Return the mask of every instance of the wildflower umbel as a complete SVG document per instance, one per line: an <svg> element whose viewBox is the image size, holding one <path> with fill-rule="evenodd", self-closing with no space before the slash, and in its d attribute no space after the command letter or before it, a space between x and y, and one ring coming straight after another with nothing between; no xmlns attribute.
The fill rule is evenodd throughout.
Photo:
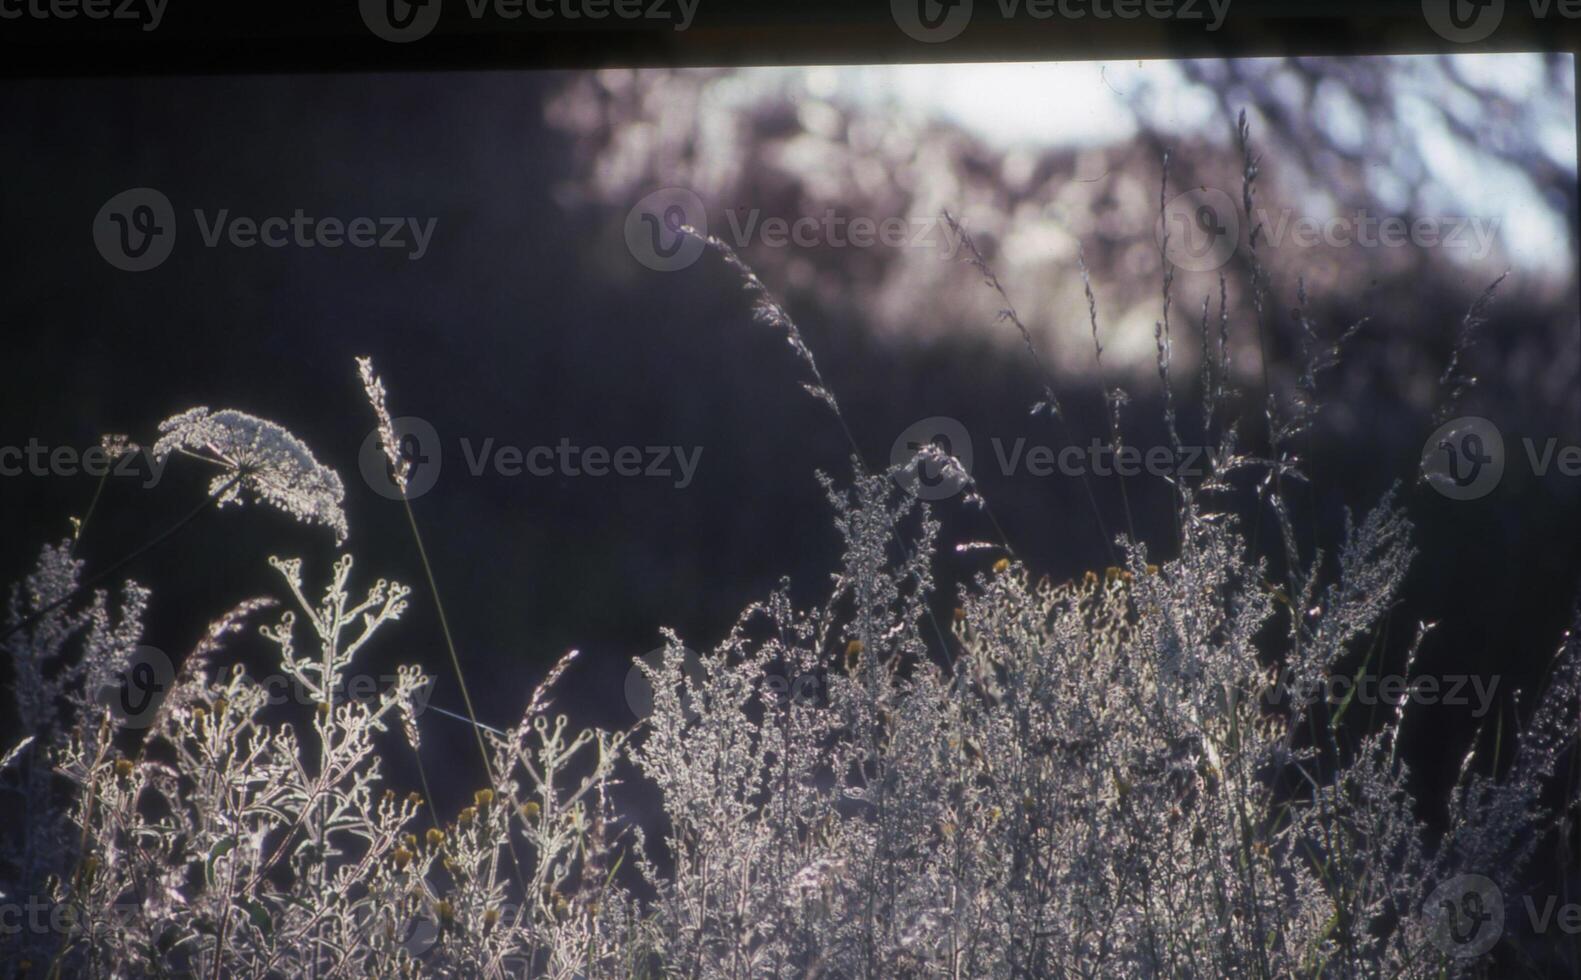
<svg viewBox="0 0 1581 980"><path fill-rule="evenodd" d="M344 488L338 473L320 464L304 443L278 424L235 410L212 411L199 406L170 418L159 425L160 436L153 448L153 456L162 461L175 451L204 460L221 468L210 482L210 494L217 495L219 505L242 502L248 497L270 505L299 520L324 526L334 531L337 543L345 540L349 531L343 508Z"/></svg>

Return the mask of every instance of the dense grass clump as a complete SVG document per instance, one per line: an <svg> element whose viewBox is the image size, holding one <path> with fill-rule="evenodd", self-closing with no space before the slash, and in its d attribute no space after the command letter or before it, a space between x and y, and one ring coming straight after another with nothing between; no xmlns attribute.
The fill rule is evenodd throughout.
<svg viewBox="0 0 1581 980"><path fill-rule="evenodd" d="M555 667L508 732L476 727L486 782L462 808L441 814L426 794L391 789L381 732L420 748L419 703L430 678L413 666L371 699L339 694L360 652L416 601L439 601L430 570L424 596L389 580L354 586L352 556L338 550L321 575L299 559L276 559L281 598L249 600L215 622L142 714L113 697L137 674L146 589L128 582L114 599L85 577L75 538L44 547L34 572L13 591L3 643L16 671L16 712L30 735L0 762L27 815L5 842L0 880L11 915L0 956L30 976L852 977L1435 976L1474 974L1518 958L1513 932L1489 925L1523 887L1523 870L1555 824L1541 797L1576 733L1581 654L1572 632L1497 777L1464 740L1465 761L1445 812L1427 819L1399 750L1404 707L1358 738L1324 685L1361 645L1375 642L1412 565L1411 522L1390 492L1325 553L1303 549L1285 487L1303 478L1296 444L1318 414L1317 381L1359 325L1327 334L1297 307L1306 357L1297 390L1246 411L1229 367L1231 322L1220 287L1218 318L1202 303L1201 438L1216 448L1206 477L1174 484L1178 535L1165 543L1116 535L1114 566L1059 585L1021 563L1011 541L959 546L986 553L984 568L956 598L952 622L936 619L932 573L941 526L913 489L919 466L966 482L971 504L987 506L958 464L935 446L884 470L853 456L847 480L820 475L845 549L823 602L798 608L787 585L747 609L726 638L696 656L668 632L664 655L644 664L653 710L629 732L581 729L550 709L549 693L572 655ZM239 412L192 409L163 424L155 454L188 456L216 469L206 504L261 502L330 531L338 548L348 532L340 478L283 428ZM225 638L259 618L284 676L310 696L292 722L273 721L263 683L222 663ZM793 319L728 245L709 240L751 291L758 321L786 335L819 401L845 421ZM1173 273L1167 263L1156 343L1169 437L1180 446L1171 374ZM619 806L620 781L646 781L662 802L662 830L650 840ZM364 360L361 373L398 489L403 463L383 384ZM1263 555L1226 499L1251 492L1279 532ZM1033 339L971 239L956 226L1012 324ZM1256 331L1269 302L1252 235ZM1121 440L1123 391L1106 392L1113 444ZM1050 377L1034 410L1065 424ZM1257 165L1247 152L1244 204L1249 215ZM1245 414L1265 423L1255 439L1239 432ZM1422 624L1407 651L1412 658L1431 632Z"/></svg>

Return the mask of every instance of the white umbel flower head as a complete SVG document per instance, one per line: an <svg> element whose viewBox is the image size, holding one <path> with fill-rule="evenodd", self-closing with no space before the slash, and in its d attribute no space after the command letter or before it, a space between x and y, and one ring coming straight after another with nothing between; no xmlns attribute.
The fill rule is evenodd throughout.
<svg viewBox="0 0 1581 980"><path fill-rule="evenodd" d="M236 410L212 411L200 406L171 417L159 425L161 436L153 448L154 457L162 462L171 452L183 452L219 465L222 471L210 482L210 493L218 495L218 504L242 503L245 497L274 506L301 521L324 525L335 533L338 544L347 538L348 527L343 508L344 486L335 471L319 463L305 444L279 425Z"/></svg>

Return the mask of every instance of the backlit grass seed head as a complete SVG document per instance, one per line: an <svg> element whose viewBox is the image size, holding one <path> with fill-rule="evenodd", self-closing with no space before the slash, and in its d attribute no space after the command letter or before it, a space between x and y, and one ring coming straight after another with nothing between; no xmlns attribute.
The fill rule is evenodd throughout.
<svg viewBox="0 0 1581 980"><path fill-rule="evenodd" d="M404 465L400 449L400 441L396 433L386 402L386 390L382 380L374 373L371 357L357 357L356 361L366 396L376 417L381 447L386 458L389 473L399 492L404 495L408 485L408 468Z"/></svg>

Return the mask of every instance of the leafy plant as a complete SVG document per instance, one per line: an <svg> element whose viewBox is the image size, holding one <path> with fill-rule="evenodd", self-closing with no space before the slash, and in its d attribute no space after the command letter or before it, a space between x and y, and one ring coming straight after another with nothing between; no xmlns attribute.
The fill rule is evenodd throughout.
<svg viewBox="0 0 1581 980"><path fill-rule="evenodd" d="M416 706L429 677L410 667L368 702L339 693L361 651L416 599L405 585L378 579L353 600L351 555L336 556L315 598L300 559L273 559L287 607L259 630L278 652L278 671L310 696L302 718L275 722L262 681L218 662L224 639L277 603L251 599L214 623L180 666L153 715L134 726L100 694L124 684L137 655L148 591L128 582L116 603L86 580L72 540L43 548L35 571L13 592L4 644L15 670L17 715L31 735L0 760L26 805L0 865L6 907L43 911L1 937L14 971L57 976L1019 977L1472 975L1489 967L1487 948L1465 949L1446 889L1471 879L1510 896L1552 822L1541 795L1575 735L1581 656L1573 631L1500 779L1469 749L1438 833L1429 829L1398 748L1405 710L1355 740L1339 706L1314 693L1380 632L1413 560L1411 525L1392 492L1349 527L1332 560L1301 546L1284 485L1304 478L1296 445L1318 413L1317 383L1359 324L1325 340L1297 288L1306 368L1289 398L1264 393L1265 445L1246 451L1234 412L1223 280L1218 319L1202 302L1202 437L1218 449L1205 479L1174 483L1178 536L1165 545L1117 535L1114 566L1061 585L1037 577L1006 542L959 547L996 556L960 593L949 628L935 621L933 567L941 525L905 479L918 465L948 469L986 503L959 464L931 445L902 465L873 470L854 448L849 482L820 474L845 551L826 600L798 609L785 582L694 661L674 632L647 673L653 711L630 732L575 729L548 697L576 652L556 665L508 732L476 727L487 782L459 812L441 820L430 798L389 788L382 732L421 748ZM155 453L193 455L219 468L205 505L257 499L346 538L340 479L283 428L242 413L193 409L163 423ZM822 405L846 421L791 316L728 245L709 239L752 293L756 319L786 336ZM1280 531L1279 554L1262 555L1228 505L1249 480ZM645 781L662 800L663 833L652 842L623 814L614 789L622 779ZM398 489L402 463L382 384L365 358L359 366ZM1155 331L1160 383L1171 392L1173 274L1166 257L1162 314ZM971 238L954 226L1029 348L1033 338ZM1111 440L1118 445L1124 391L1104 391ZM1067 425L1051 377L1035 410ZM1257 323L1270 305L1251 234ZM1247 212L1257 172L1244 125ZM1173 442L1181 421L1171 394L1164 410ZM818 677L815 697L778 681ZM1492 292L1467 316L1467 338ZM1451 398L1469 382L1450 369Z"/></svg>

